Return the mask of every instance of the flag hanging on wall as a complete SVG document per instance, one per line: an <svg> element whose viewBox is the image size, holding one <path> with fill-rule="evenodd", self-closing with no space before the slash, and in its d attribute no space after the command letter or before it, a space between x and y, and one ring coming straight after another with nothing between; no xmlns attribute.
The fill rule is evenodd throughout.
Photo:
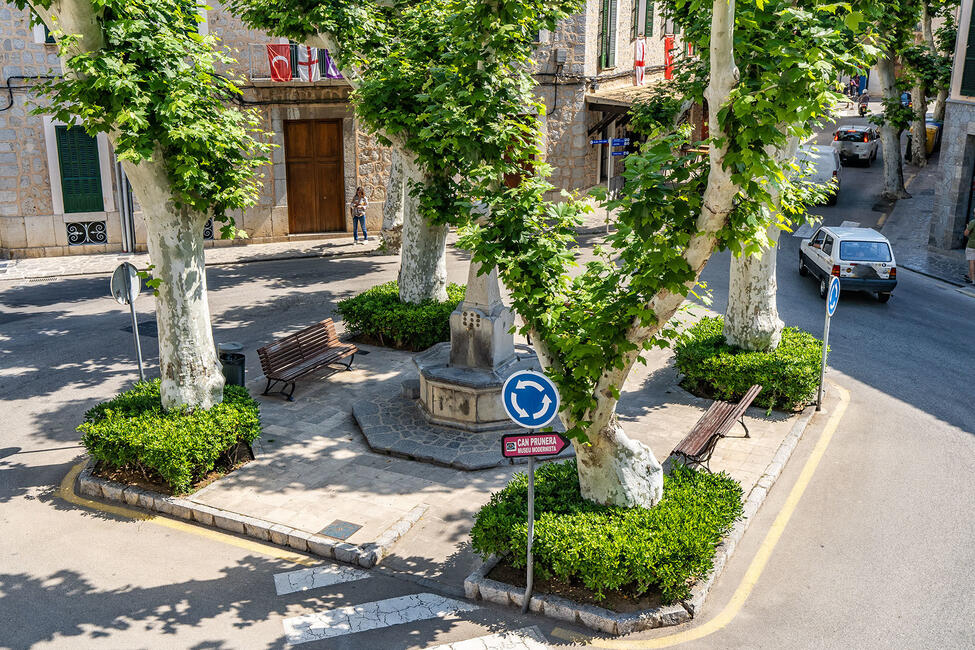
<svg viewBox="0 0 975 650"><path fill-rule="evenodd" d="M324 77L330 79L341 79L343 78L330 54L326 48L323 52L325 67Z"/></svg>
<svg viewBox="0 0 975 650"><path fill-rule="evenodd" d="M298 54L298 59L297 64L300 80L306 82L314 82L321 80L321 72L319 66L319 61L318 48L302 45L297 46Z"/></svg>
<svg viewBox="0 0 975 650"><path fill-rule="evenodd" d="M291 81L292 75L290 57L290 46L287 44L267 44L266 46L271 78L272 81L281 82Z"/></svg>

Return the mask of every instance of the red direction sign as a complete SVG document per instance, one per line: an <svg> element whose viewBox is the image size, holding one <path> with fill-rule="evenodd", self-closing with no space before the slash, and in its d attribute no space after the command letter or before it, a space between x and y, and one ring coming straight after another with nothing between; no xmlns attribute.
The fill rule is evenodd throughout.
<svg viewBox="0 0 975 650"><path fill-rule="evenodd" d="M511 434L502 436L502 455L506 458L544 456L555 455L559 453L569 445L569 441L563 436L557 433L541 433Z"/></svg>

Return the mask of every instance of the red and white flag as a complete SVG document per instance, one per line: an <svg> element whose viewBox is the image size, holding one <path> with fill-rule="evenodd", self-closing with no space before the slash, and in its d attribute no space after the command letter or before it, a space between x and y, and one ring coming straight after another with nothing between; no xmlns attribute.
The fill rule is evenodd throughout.
<svg viewBox="0 0 975 650"><path fill-rule="evenodd" d="M290 54L290 46L287 44L267 44L266 47L271 77L272 81L279 82L291 81L292 77Z"/></svg>
<svg viewBox="0 0 975 650"><path fill-rule="evenodd" d="M298 45L298 59L297 64L300 80L306 82L314 82L321 80L321 73L319 65L318 48L302 45Z"/></svg>
<svg viewBox="0 0 975 650"><path fill-rule="evenodd" d="M645 84L646 50L646 42L644 37L640 37L635 41L634 48L634 85L641 86Z"/></svg>

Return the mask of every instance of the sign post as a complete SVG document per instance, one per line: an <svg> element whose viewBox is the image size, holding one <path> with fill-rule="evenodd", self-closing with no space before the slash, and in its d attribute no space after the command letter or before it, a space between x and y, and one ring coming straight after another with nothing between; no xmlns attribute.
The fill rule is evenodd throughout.
<svg viewBox="0 0 975 650"><path fill-rule="evenodd" d="M826 301L826 312L822 348L821 367L818 392L816 403L816 411L820 411L822 401L824 377L827 357L827 353L830 325L831 318L835 311L838 304L840 293L840 281L838 277L831 276Z"/></svg>
<svg viewBox="0 0 975 650"><path fill-rule="evenodd" d="M138 363L140 382L145 380L138 326L134 303L141 291L141 282L139 278L137 269L131 264L123 261L115 270L111 279L110 288L113 298L120 304L129 304Z"/></svg>
<svg viewBox="0 0 975 650"><path fill-rule="evenodd" d="M502 454L505 458L528 457L528 521L526 589L522 609L523 613L528 611L533 585L533 557L532 552L534 525L534 460L536 456L557 455L569 445L569 440L555 432L540 432L534 431L549 424L559 412L560 399L557 388L546 375L533 371L519 371L509 376L502 388L502 403L507 414L517 425L532 430L525 434L508 434L502 436Z"/></svg>

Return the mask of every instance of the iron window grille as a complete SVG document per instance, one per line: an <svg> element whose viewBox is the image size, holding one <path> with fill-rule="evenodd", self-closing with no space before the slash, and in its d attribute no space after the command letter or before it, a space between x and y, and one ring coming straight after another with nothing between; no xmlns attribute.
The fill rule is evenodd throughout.
<svg viewBox="0 0 975 650"><path fill-rule="evenodd" d="M69 246L73 246L93 244L107 244L107 230L105 221L93 221L91 222L74 222L66 224L67 232L67 237Z"/></svg>

